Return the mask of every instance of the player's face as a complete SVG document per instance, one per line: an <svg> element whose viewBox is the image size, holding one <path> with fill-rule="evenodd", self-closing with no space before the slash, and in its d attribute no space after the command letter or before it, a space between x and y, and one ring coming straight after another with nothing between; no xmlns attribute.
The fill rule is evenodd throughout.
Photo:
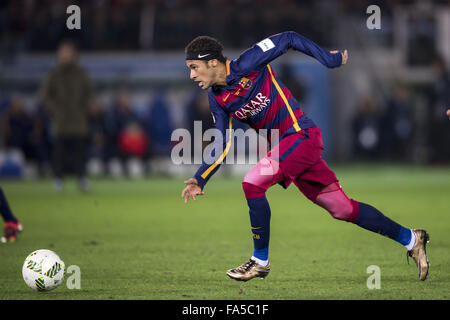
<svg viewBox="0 0 450 320"><path fill-rule="evenodd" d="M186 60L186 64L190 70L190 79L191 79L198 83L198 85L201 89L205 90L214 85L216 77L216 68L214 68L210 65L211 59L210 61L198 60Z"/></svg>

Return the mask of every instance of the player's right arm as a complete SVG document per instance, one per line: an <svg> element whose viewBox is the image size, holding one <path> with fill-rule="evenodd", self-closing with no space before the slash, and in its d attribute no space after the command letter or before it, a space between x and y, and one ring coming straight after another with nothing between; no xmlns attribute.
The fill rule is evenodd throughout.
<svg viewBox="0 0 450 320"><path fill-rule="evenodd" d="M208 181L219 168L223 162L231 146L232 124L232 118L219 106L212 93L209 93L208 97L209 97L210 106L216 128L220 134L221 139L215 141L214 146L208 158L204 160L202 164L195 174L194 177L184 182L186 186L182 192L182 196L185 200L186 204L191 196L196 201L195 195L203 195L203 189Z"/></svg>

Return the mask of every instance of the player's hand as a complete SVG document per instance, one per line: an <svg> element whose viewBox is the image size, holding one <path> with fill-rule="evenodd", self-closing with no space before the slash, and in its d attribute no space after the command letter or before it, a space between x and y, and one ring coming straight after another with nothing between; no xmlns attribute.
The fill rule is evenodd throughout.
<svg viewBox="0 0 450 320"><path fill-rule="evenodd" d="M446 112L446 113L450 120L450 110L449 108Z"/></svg>
<svg viewBox="0 0 450 320"><path fill-rule="evenodd" d="M185 201L187 204L189 199L191 196L193 200L196 200L196 196L199 195L203 195L204 193L199 185L197 180L195 178L191 178L188 180L183 182L187 185L186 186L183 190L181 196Z"/></svg>
<svg viewBox="0 0 450 320"><path fill-rule="evenodd" d="M345 65L348 59L348 52L349 51L345 50L342 52L335 50L334 51L330 51L330 53L335 54L340 53L342 57L342 64L340 65Z"/></svg>

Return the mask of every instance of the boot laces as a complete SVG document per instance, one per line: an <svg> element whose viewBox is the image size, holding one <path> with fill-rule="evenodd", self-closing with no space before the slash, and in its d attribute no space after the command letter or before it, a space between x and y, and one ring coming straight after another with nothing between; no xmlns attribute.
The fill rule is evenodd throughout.
<svg viewBox="0 0 450 320"><path fill-rule="evenodd" d="M256 264L256 261L255 261L251 259L245 263L238 268L239 271L247 272L248 270Z"/></svg>

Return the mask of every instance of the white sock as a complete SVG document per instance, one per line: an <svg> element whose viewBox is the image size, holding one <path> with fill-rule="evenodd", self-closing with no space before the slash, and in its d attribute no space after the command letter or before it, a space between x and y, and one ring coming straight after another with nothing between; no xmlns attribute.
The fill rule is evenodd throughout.
<svg viewBox="0 0 450 320"><path fill-rule="evenodd" d="M260 265L265 267L266 266L268 265L269 260L262 260L257 258L253 256L250 258L255 261Z"/></svg>
<svg viewBox="0 0 450 320"><path fill-rule="evenodd" d="M409 251L413 248L416 242L416 238L415 233L411 230L410 229L411 233L411 239L409 244L404 246L407 248L408 252Z"/></svg>

